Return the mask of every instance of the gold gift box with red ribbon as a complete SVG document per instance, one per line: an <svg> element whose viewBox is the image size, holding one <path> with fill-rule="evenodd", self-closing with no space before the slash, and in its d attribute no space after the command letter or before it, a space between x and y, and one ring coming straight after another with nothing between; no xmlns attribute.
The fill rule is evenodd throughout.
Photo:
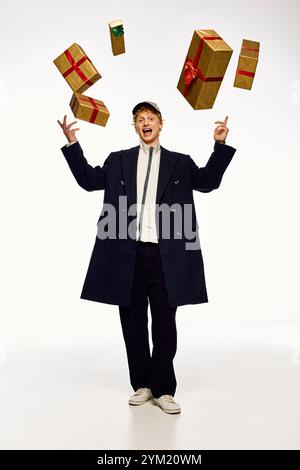
<svg viewBox="0 0 300 470"><path fill-rule="evenodd" d="M82 93L102 77L101 76L97 69L83 50L77 43L74 43L53 61L56 66L74 92Z"/></svg>
<svg viewBox="0 0 300 470"><path fill-rule="evenodd" d="M213 106L222 81L232 54L233 50L218 34L215 30L206 30L195 30L187 54L177 86L178 89L194 109L211 109Z"/></svg>
<svg viewBox="0 0 300 470"><path fill-rule="evenodd" d="M251 90L256 70L258 59L260 44L259 42L245 39L243 39L236 72L235 77L234 83L234 87L235 87Z"/></svg>
<svg viewBox="0 0 300 470"><path fill-rule="evenodd" d="M73 114L76 118L105 127L108 120L110 114L103 101L97 100L91 97L74 92L71 99L70 104Z"/></svg>

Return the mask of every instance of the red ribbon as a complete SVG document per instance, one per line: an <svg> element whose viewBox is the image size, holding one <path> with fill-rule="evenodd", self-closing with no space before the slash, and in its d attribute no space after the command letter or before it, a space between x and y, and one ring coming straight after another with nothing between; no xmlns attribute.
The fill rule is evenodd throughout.
<svg viewBox="0 0 300 470"><path fill-rule="evenodd" d="M254 77L255 75L255 73L254 72L250 72L240 69L238 69L237 72L238 75L246 75L244 76Z"/></svg>
<svg viewBox="0 0 300 470"><path fill-rule="evenodd" d="M64 52L71 65L71 66L68 70L63 73L63 77L67 76L74 71L78 74L81 79L90 86L94 83L90 81L82 71L80 68L80 66L84 61L89 60L90 63L92 63L88 57L87 56L83 56L79 61L75 62L74 58L70 54L69 49Z"/></svg>
<svg viewBox="0 0 300 470"><path fill-rule="evenodd" d="M106 110L106 108L103 102L98 100L96 101L92 98L90 97L80 96L78 99L82 101L87 101L91 103L93 107L93 111L90 119L89 122L94 123L98 114L98 112L99 108L104 107Z"/></svg>
<svg viewBox="0 0 300 470"><path fill-rule="evenodd" d="M193 80L198 77L203 81L207 82L212 81L221 81L224 77L205 77L202 73L197 67L198 62L204 45L204 40L210 40L223 39L218 36L205 36L200 38L200 40L195 57L193 61L189 58L187 58L184 67L184 76L185 88L183 94L186 97L189 91L190 86Z"/></svg>
<svg viewBox="0 0 300 470"><path fill-rule="evenodd" d="M241 49L249 50L252 51L259 52L259 49L253 48L243 47L242 45Z"/></svg>

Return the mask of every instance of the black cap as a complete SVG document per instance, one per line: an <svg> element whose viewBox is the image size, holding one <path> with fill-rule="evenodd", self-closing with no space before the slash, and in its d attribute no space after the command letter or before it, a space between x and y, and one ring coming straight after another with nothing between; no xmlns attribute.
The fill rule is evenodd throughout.
<svg viewBox="0 0 300 470"><path fill-rule="evenodd" d="M149 101L144 101L139 103L133 108L132 113L133 114L135 114L137 110L143 106L154 109L154 110L159 112L160 116L161 114L161 112L159 107L156 103Z"/></svg>

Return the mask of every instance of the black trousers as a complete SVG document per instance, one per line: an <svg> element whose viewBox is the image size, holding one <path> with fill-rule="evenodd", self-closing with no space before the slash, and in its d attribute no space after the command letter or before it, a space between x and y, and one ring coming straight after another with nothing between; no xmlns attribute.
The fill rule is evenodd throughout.
<svg viewBox="0 0 300 470"><path fill-rule="evenodd" d="M132 386L135 391L141 387L147 387L151 389L153 396L157 398L164 394L170 394L174 396L177 383L173 363L177 347L176 313L177 307L169 307L168 299L158 243L137 241L137 247L134 280L133 284L132 301L129 307L119 306L119 312L126 348L130 380ZM150 352L148 333L148 302L149 300L152 319L151 330L153 348L151 357Z"/></svg>

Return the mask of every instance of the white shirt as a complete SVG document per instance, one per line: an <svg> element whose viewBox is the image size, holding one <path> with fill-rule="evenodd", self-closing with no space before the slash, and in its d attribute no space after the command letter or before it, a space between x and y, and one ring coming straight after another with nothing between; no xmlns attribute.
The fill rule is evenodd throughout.
<svg viewBox="0 0 300 470"><path fill-rule="evenodd" d="M141 229L141 234L140 241L148 241L158 243L155 219L155 206L159 171L161 147L159 142L155 147L153 145L153 153L148 183L146 196L143 213ZM139 234L138 230L141 210L141 205L145 180L149 158L150 149L150 145L146 144L140 137L140 146L137 165L137 240Z"/></svg>
<svg viewBox="0 0 300 470"><path fill-rule="evenodd" d="M155 219L155 211L156 197L158 181L161 149L160 148L160 142L153 148L153 153L149 177L145 202L142 220L140 241L148 241L158 243ZM140 137L140 145L138 157L136 182L137 184L137 226L136 237L139 238L139 225L141 210L141 205L145 180L146 176L150 150L150 145L146 144ZM71 143L67 143L66 146L72 145L75 141Z"/></svg>

